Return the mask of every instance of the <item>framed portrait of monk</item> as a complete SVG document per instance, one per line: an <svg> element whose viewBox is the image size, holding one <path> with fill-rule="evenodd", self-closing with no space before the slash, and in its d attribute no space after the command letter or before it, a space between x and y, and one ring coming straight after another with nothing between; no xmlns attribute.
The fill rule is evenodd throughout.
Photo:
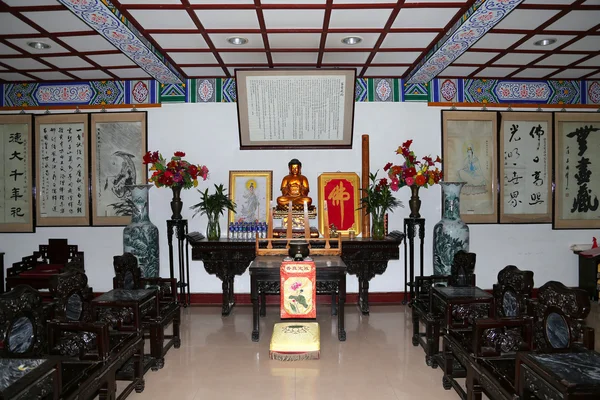
<svg viewBox="0 0 600 400"><path fill-rule="evenodd" d="M325 226L325 212L327 212L329 226L334 225L338 233L347 237L351 228L357 236L361 231L361 225L360 221L361 215L360 208L360 180L358 174L351 172L328 172L321 174L318 178L318 219L319 231L322 233L330 227Z"/></svg>
<svg viewBox="0 0 600 400"><path fill-rule="evenodd" d="M559 112L554 114L555 132L555 179L553 229L600 229L600 117L599 113L569 112Z"/></svg>
<svg viewBox="0 0 600 400"><path fill-rule="evenodd" d="M229 176L229 194L232 200L236 205L236 212L229 211L228 222L268 222L270 213L272 196L272 171L230 171Z"/></svg>
<svg viewBox="0 0 600 400"><path fill-rule="evenodd" d="M442 136L443 180L449 182L465 182L460 195L460 211L462 220L467 223L498 223L498 217L497 128L497 113L484 111L442 111Z"/></svg>

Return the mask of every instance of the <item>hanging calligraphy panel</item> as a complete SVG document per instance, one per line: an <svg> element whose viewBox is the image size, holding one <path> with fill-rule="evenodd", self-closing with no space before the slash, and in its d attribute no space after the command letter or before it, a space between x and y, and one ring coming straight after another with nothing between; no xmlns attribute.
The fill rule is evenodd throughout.
<svg viewBox="0 0 600 400"><path fill-rule="evenodd" d="M328 219L330 226L335 225L338 233L347 236L352 228L357 236L361 231L361 224L360 197L359 193L360 183L359 177L356 173L350 172L338 172L334 173L323 173L318 178L318 219L319 231L323 234L325 231L325 210L324 203L327 202L327 207Z"/></svg>
<svg viewBox="0 0 600 400"><path fill-rule="evenodd" d="M26 114L22 115L0 115L0 232L34 232L33 195L32 162L33 158L32 115Z"/></svg>
<svg viewBox="0 0 600 400"><path fill-rule="evenodd" d="M265 223L270 223L269 214L271 209L272 191L272 171L269 170L265 171L229 171L229 195L231 199L236 205L236 212L229 210L228 219L229 224L237 222L241 223L246 222L252 223L256 222Z"/></svg>
<svg viewBox="0 0 600 400"><path fill-rule="evenodd" d="M552 114L540 112L501 112L501 118L499 164L500 190L500 223L550 223L552 219L552 121Z"/></svg>
<svg viewBox="0 0 600 400"><path fill-rule="evenodd" d="M147 112L122 112L120 113L97 113L91 114L91 134L92 208L92 226L121 226L128 225L131 220L131 185L147 184L147 167L142 164L143 156L147 150Z"/></svg>
<svg viewBox="0 0 600 400"><path fill-rule="evenodd" d="M88 148L89 138L87 114L47 114L35 116L36 145L35 149L36 171L36 208L37 226L89 226Z"/></svg>
<svg viewBox="0 0 600 400"><path fill-rule="evenodd" d="M442 111L443 179L448 182L465 182L460 195L460 206L461 218L467 223L497 223L498 219L497 203L498 199L498 187L496 153L497 131L497 113L482 111Z"/></svg>
<svg viewBox="0 0 600 400"><path fill-rule="evenodd" d="M600 113L572 113L560 112L554 114L555 120L555 194L553 224L553 229L600 229Z"/></svg>

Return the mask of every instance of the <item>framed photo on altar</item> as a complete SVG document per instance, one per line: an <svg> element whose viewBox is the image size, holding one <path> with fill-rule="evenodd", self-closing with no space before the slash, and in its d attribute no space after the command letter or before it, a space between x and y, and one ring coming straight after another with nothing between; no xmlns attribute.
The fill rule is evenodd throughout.
<svg viewBox="0 0 600 400"><path fill-rule="evenodd" d="M552 146L553 134L552 113L536 112L501 112L501 125L499 135L500 158L499 162L500 192L500 223L552 223Z"/></svg>
<svg viewBox="0 0 600 400"><path fill-rule="evenodd" d="M235 69L240 145L240 150L255 149L291 149L352 148L356 74L356 69L252 69L245 70Z"/></svg>
<svg viewBox="0 0 600 400"><path fill-rule="evenodd" d="M325 212L327 211L329 225L334 224L338 233L344 236L348 236L351 228L357 235L361 233L360 186L360 180L358 174L351 172L332 172L319 175L318 180L318 226L321 233L330 227L325 226Z"/></svg>
<svg viewBox="0 0 600 400"><path fill-rule="evenodd" d="M0 115L0 233L17 232L30 233L35 232L34 216L33 179L33 118L31 114L17 115Z"/></svg>
<svg viewBox="0 0 600 400"><path fill-rule="evenodd" d="M579 112L575 113L565 112L554 113L555 153L555 185L554 200L553 229L600 229L600 114Z"/></svg>
<svg viewBox="0 0 600 400"><path fill-rule="evenodd" d="M497 134L497 113L482 111L442 111L442 152L444 181L451 182L465 182L460 194L460 210L462 220L467 223L498 223L498 193L496 152Z"/></svg>
<svg viewBox="0 0 600 400"><path fill-rule="evenodd" d="M147 150L147 112L114 112L109 113L91 113L91 168L92 226L124 226L129 224L131 220L131 208L129 202L131 198L131 192L128 186L133 185L147 184L147 167L142 163L143 157Z"/></svg>
<svg viewBox="0 0 600 400"><path fill-rule="evenodd" d="M47 114L35 116L35 124L36 142L35 149L36 171L36 226L90 226L89 209L88 159L89 151L89 127L87 114L78 113L76 114Z"/></svg>
<svg viewBox="0 0 600 400"><path fill-rule="evenodd" d="M228 222L264 222L268 223L271 210L272 190L272 171L229 171L229 195L231 199L236 205L236 212L229 211Z"/></svg>

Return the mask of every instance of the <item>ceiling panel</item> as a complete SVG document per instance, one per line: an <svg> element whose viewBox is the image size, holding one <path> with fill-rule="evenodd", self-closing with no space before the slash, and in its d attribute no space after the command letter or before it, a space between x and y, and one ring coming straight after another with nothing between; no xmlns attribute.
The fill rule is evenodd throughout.
<svg viewBox="0 0 600 400"><path fill-rule="evenodd" d="M415 73L432 49L451 34L452 24L469 22L468 11L475 0L275 0L121 0L113 2L120 19L108 18L111 23L128 22L138 33L142 45L150 46L160 56L151 62L164 72L166 67L160 60L164 58L182 80L189 78L230 76L236 68L301 67L306 68L348 66L356 69L361 77L397 77L426 79ZM492 29L440 73L438 77L467 77L525 79L573 79L600 74L600 0L589 0L585 2L526 0L494 26L480 26L483 31ZM159 75L143 62L134 63L135 50L129 58L56 0L5 0L0 3L0 69L4 75L0 81L30 80L51 81L82 79L133 79ZM129 28L122 27L115 31L97 24L102 12L90 14L95 29L112 34L111 41L129 35ZM558 39L553 45L542 47L532 44L545 37ZM50 45L50 49L34 49L27 44L32 41L40 41ZM341 41L348 36L356 36L362 39L358 44L350 46ZM236 35L248 41L243 45L234 45L227 40ZM89 6L105 8L102 2L89 2Z"/></svg>

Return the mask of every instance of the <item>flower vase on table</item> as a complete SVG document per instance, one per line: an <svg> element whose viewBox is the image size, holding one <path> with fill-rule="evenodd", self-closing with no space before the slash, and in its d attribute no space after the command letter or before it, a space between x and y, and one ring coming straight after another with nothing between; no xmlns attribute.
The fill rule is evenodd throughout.
<svg viewBox="0 0 600 400"><path fill-rule="evenodd" d="M201 201L189 208L196 211L193 216L197 214L206 214L208 219L206 235L208 240L219 240L221 233L219 222L220 215L224 214L224 210L230 210L235 213L236 204L232 201L226 193L226 189L224 189L223 184L217 186L215 183L215 193L209 194L207 189L203 192L199 190L198 191L201 195Z"/></svg>
<svg viewBox="0 0 600 400"><path fill-rule="evenodd" d="M385 228L384 217L385 213L380 209L378 210L373 210L371 213L372 220L371 224L372 224L371 228L372 232L371 231L372 238L376 240L380 240L384 239L385 235Z"/></svg>
<svg viewBox="0 0 600 400"><path fill-rule="evenodd" d="M362 189L364 196L360 199L362 207L371 215L372 222L371 234L373 239L380 240L384 239L385 235L385 214L390 211L399 206L403 206L401 202L395 198L391 191L387 178L376 179L377 171L375 174L369 173L371 183L366 189Z"/></svg>
<svg viewBox="0 0 600 400"><path fill-rule="evenodd" d="M415 184L411 186L410 185L411 191L411 197L409 201L409 207L411 211L410 215L408 216L411 218L419 218L421 217L420 213L421 201L419 197L419 186Z"/></svg>
<svg viewBox="0 0 600 400"><path fill-rule="evenodd" d="M449 275L455 254L460 250L469 251L469 228L462 220L460 214L460 192L465 183L463 182L441 182L443 201L443 218L434 226L433 237L433 263L435 275Z"/></svg>
<svg viewBox="0 0 600 400"><path fill-rule="evenodd" d="M180 184L175 186L171 187L173 195L172 201L170 203L172 213L171 220L181 220L182 218L181 212L183 207L183 203L180 196L182 187Z"/></svg>
<svg viewBox="0 0 600 400"><path fill-rule="evenodd" d="M219 221L219 213L211 213L207 215L208 219L206 234L207 239L210 241L219 240L221 235L221 231Z"/></svg>
<svg viewBox="0 0 600 400"><path fill-rule="evenodd" d="M139 267L144 278L158 277L159 273L159 237L158 228L149 220L148 207L148 192L151 185L135 185L129 187L131 191L132 206L133 206L131 222L123 231L123 251L131 253L137 258Z"/></svg>

